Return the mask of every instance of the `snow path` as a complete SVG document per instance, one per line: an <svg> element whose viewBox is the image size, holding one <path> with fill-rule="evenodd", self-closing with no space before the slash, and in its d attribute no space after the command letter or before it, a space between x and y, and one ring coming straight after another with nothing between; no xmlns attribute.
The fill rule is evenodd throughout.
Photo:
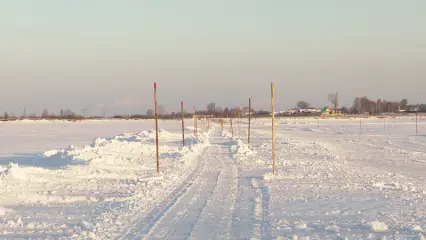
<svg viewBox="0 0 426 240"><path fill-rule="evenodd" d="M211 142L211 147L207 148L199 159L195 171L185 180L183 184L179 187L140 221L127 233L118 239L229 239L231 232L233 216L237 197L238 177L238 170L232 156L230 148L234 142L232 141L220 140L216 137Z"/></svg>
<svg viewBox="0 0 426 240"><path fill-rule="evenodd" d="M118 239L135 239L144 237L151 235L154 230L156 229L159 224L166 216L169 212L173 211L180 202L186 199L181 199L188 195L189 190L193 194L195 193L190 190L196 190L197 188L192 186L195 184L195 179L199 176L199 172L204 170L205 165L205 161L202 160L197 162L197 166L194 170L181 185L177 188L163 201L155 207L143 218L138 221L121 237ZM203 189L204 182L196 186L200 189ZM199 192L194 196L200 196ZM193 198L197 200L199 199Z"/></svg>

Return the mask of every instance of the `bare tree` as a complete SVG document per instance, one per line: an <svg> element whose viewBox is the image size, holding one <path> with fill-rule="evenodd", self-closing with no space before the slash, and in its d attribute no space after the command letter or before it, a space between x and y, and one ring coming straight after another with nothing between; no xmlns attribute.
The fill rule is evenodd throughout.
<svg viewBox="0 0 426 240"><path fill-rule="evenodd" d="M378 99L376 105L376 110L377 114L381 114L382 112L382 100L380 99Z"/></svg>
<svg viewBox="0 0 426 240"><path fill-rule="evenodd" d="M27 116L26 110L25 107L21 116L21 118L26 118Z"/></svg>
<svg viewBox="0 0 426 240"><path fill-rule="evenodd" d="M148 109L146 113L147 116L149 117L153 117L154 115L154 111L152 109Z"/></svg>
<svg viewBox="0 0 426 240"><path fill-rule="evenodd" d="M50 115L49 114L48 110L45 108L42 112L42 117L45 118L49 118Z"/></svg>
<svg viewBox="0 0 426 240"><path fill-rule="evenodd" d="M158 105L158 115L165 115L166 114L164 106L160 105Z"/></svg>
<svg viewBox="0 0 426 240"><path fill-rule="evenodd" d="M339 104L339 92L335 92L337 93L331 93L328 95L328 99L333 106L334 108L334 113L337 113L337 111Z"/></svg>
<svg viewBox="0 0 426 240"><path fill-rule="evenodd" d="M9 114L6 112L4 112L4 119L7 120L9 119Z"/></svg>
<svg viewBox="0 0 426 240"><path fill-rule="evenodd" d="M223 109L220 107L216 107L215 110L216 115L220 115L219 116L223 114Z"/></svg>
<svg viewBox="0 0 426 240"><path fill-rule="evenodd" d="M406 110L408 104L408 100L405 98L403 99L402 99L399 105L400 105L400 109L405 110Z"/></svg>
<svg viewBox="0 0 426 240"><path fill-rule="evenodd" d="M362 105L361 98L357 97L358 98L355 98L353 105L353 109L358 113L360 113L358 114L362 113Z"/></svg>
<svg viewBox="0 0 426 240"><path fill-rule="evenodd" d="M213 115L215 112L216 108L216 104L213 102L207 105L207 110L208 114Z"/></svg>
<svg viewBox="0 0 426 240"><path fill-rule="evenodd" d="M227 106L224 110L224 116L227 117L230 115L230 111L228 107Z"/></svg>
<svg viewBox="0 0 426 240"><path fill-rule="evenodd" d="M301 109L306 109L310 107L310 104L308 102L304 101L298 101L296 106Z"/></svg>

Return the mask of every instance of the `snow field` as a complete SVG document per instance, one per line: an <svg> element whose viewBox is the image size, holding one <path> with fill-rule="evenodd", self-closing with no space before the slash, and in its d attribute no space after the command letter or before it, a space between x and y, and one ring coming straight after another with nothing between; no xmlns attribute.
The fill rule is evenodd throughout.
<svg viewBox="0 0 426 240"><path fill-rule="evenodd" d="M345 120L338 121L334 123L317 127L315 122L298 124L294 123L278 125L277 154L278 175L273 177L269 172L263 176L270 192L271 202L274 206L270 211L276 216L271 216L271 235L291 238L292 236L305 237L312 239L333 239L341 237L349 239L375 239L384 237L406 239L420 239L424 232L414 231L413 228L424 226L425 206L425 172L426 156L424 152L425 140L423 136L415 136L406 133L412 130L411 125L402 122L393 129L383 130L378 123L370 122L369 127L361 134L355 123ZM267 137L253 149L262 155L270 157L270 141ZM257 128L254 133L260 136L270 135L269 130L261 130ZM302 230L297 223L304 222L308 227ZM343 124L346 130L342 133Z"/></svg>
<svg viewBox="0 0 426 240"><path fill-rule="evenodd" d="M426 212L426 123L423 118L419 122L419 136L415 136L413 118L392 118L384 120L380 118L362 119L362 129L358 119L298 119L277 119L277 175L272 176L270 119L254 119L251 144L247 145L247 124L242 120L239 140L236 122L234 126L234 138L229 132L229 123L225 123L224 130L220 131L220 125L215 123L213 129L194 139L192 126L187 127L187 147L181 148L180 121L162 121L161 141L161 175L155 172L154 132L150 123L141 131L132 130L111 138L99 138L89 144L48 151L14 163L14 157L0 165L0 238L69 239L424 239ZM101 122L90 126L102 125L103 136L111 130L109 123ZM43 127L48 128L49 124L44 122ZM67 124L66 129L75 127Z"/></svg>
<svg viewBox="0 0 426 240"><path fill-rule="evenodd" d="M157 175L155 164L155 133L152 129L134 134L126 133L110 138L97 138L92 144L81 147L71 146L65 149L51 150L33 156L22 166L16 163L0 166L0 206L10 206L13 210L4 207L0 207L0 238L29 237L33 238L50 239L62 238L67 239L106 239L127 230L132 218L142 212L147 210L171 191L194 168L197 157L209 143L208 139L209 133L202 133L197 139L191 134L187 134L185 147L181 147L182 141L181 134L161 130L159 134L160 142L161 173Z"/></svg>

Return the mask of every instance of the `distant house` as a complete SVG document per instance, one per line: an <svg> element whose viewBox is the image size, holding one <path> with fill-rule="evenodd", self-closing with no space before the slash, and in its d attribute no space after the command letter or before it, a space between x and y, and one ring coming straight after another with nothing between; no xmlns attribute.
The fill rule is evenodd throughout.
<svg viewBox="0 0 426 240"><path fill-rule="evenodd" d="M281 113L279 114L286 115L292 115L298 112L297 111L296 109L290 109L288 110L279 112Z"/></svg>
<svg viewBox="0 0 426 240"><path fill-rule="evenodd" d="M253 115L260 116L266 116L271 115L271 113L267 111L260 110L260 111L256 112L252 112L255 114Z"/></svg>
<svg viewBox="0 0 426 240"><path fill-rule="evenodd" d="M299 109L297 110L301 113L321 113L322 111L322 109L310 108L308 109Z"/></svg>
<svg viewBox="0 0 426 240"><path fill-rule="evenodd" d="M312 108L302 109L296 108L292 108L294 109L289 109L285 111L280 111L279 114L283 116L289 116L293 115L300 116L309 116L320 115L321 113L321 109Z"/></svg>
<svg viewBox="0 0 426 240"><path fill-rule="evenodd" d="M249 113L249 111L245 111L243 112L242 112L241 116L249 116L250 111ZM253 111L251 111L251 115L254 115L256 113Z"/></svg>
<svg viewBox="0 0 426 240"><path fill-rule="evenodd" d="M331 109L328 107L324 107L321 111L321 112L323 115L327 115L331 113Z"/></svg>
<svg viewBox="0 0 426 240"><path fill-rule="evenodd" d="M412 113L418 112L419 110L417 106L408 106L407 108L407 112Z"/></svg>

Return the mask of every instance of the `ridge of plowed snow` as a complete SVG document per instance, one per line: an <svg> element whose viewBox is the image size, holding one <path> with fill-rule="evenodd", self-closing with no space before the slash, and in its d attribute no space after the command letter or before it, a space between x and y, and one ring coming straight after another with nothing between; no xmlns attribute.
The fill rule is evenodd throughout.
<svg viewBox="0 0 426 240"><path fill-rule="evenodd" d="M12 219L4 222L0 220L0 228L9 226L15 229L23 228L35 230L39 232L46 228L45 237L54 233L48 231L62 231L61 235L67 238L93 238L108 239L122 231L135 215L147 210L176 186L196 165L197 157L209 143L209 132L201 133L197 139L192 134L188 134L185 140L186 147L182 147L181 135L163 130L159 131L160 143L160 174L155 173L155 146L152 142L155 137L155 133L152 129L133 134L126 133L110 138L98 138L92 144L81 147L71 146L65 149L49 150L30 159L27 166L21 166L12 162L7 166L0 166L0 204L9 202L13 198L13 202L20 205L37 204L45 211L33 213L36 220L29 221L25 219L20 220L21 224L17 223L13 216L12 211L7 211L1 208L2 215L7 215ZM67 203L69 205L56 214L56 219L48 222L42 220L44 212L52 211L48 206ZM75 227L70 228L60 222L74 222ZM69 211L65 220L62 216L62 211ZM91 215L82 214L82 212L92 212Z"/></svg>

